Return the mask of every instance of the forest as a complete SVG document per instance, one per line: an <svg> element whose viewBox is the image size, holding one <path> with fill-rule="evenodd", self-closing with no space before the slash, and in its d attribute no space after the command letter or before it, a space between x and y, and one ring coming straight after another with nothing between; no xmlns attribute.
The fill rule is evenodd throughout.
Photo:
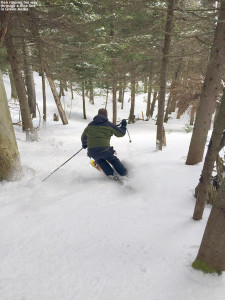
<svg viewBox="0 0 225 300"><path fill-rule="evenodd" d="M1 256L4 273L0 271L1 299L47 299L107 299L111 300L164 299L223 299L225 288L223 273L225 269L225 152L225 0L150 0L68 0L14 1L0 1L0 196L3 236L0 240L3 246ZM108 181L104 174L91 168L81 142L81 135L101 107L107 110L110 125L120 127L121 121L126 123L126 135L123 139L111 138L128 172L123 185ZM181 280L179 289L171 278L160 290L165 275ZM184 278L172 264L178 259ZM161 263L165 258L169 271ZM152 276L156 278L153 284L148 283ZM186 258L181 258L181 251L186 252ZM118 272L119 280L114 278Z"/></svg>

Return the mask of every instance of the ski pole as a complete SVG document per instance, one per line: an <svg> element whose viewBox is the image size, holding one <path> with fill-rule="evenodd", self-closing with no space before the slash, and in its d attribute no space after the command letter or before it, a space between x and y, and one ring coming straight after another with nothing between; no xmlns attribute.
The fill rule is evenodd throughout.
<svg viewBox="0 0 225 300"><path fill-rule="evenodd" d="M129 132L127 128L126 128L128 135L130 144L132 141L133 140L131 140Z"/></svg>
<svg viewBox="0 0 225 300"><path fill-rule="evenodd" d="M61 165L51 173L49 174L51 175L49 175L41 181L43 182L48 178L60 168L64 165L70 160L78 154L83 148L82 148L72 156Z"/></svg>
<svg viewBox="0 0 225 300"><path fill-rule="evenodd" d="M132 141L133 140L131 140L129 132L127 128L126 128L128 135L130 144ZM121 122L117 125L115 126L120 126L122 122Z"/></svg>

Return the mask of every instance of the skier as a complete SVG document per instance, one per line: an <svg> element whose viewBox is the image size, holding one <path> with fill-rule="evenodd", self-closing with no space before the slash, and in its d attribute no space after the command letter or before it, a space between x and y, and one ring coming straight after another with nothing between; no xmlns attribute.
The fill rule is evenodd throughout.
<svg viewBox="0 0 225 300"><path fill-rule="evenodd" d="M98 114L94 117L92 122L88 124L83 133L81 137L82 145L84 149L88 148L88 156L93 158L99 165L103 171L106 175L113 179L118 180L118 176L114 175L114 171L113 168L116 170L119 175L124 176L127 174L127 171L123 165L118 158L114 155L115 151L110 145L110 140L112 135L119 137L123 137L126 133L126 127L127 123L124 118L121 123L121 127L119 127L110 122L107 118L108 114L106 109L103 108L98 110Z"/></svg>

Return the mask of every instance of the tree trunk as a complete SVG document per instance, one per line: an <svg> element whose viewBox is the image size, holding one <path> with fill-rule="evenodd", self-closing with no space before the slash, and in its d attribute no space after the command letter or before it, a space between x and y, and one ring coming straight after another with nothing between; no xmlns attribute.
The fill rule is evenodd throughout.
<svg viewBox="0 0 225 300"><path fill-rule="evenodd" d="M36 41L37 47L39 51L41 62L42 68L44 68L45 73L49 83L57 108L63 125L67 125L68 123L68 119L67 121L66 115L64 111L56 88L47 62L45 56L42 43L39 32L38 28L35 22L35 17L33 13L31 11L33 10L29 10L29 13L32 19L31 23L31 27L34 37Z"/></svg>
<svg viewBox="0 0 225 300"><path fill-rule="evenodd" d="M144 93L147 93L149 90L149 80L146 76L144 79Z"/></svg>
<svg viewBox="0 0 225 300"><path fill-rule="evenodd" d="M32 141L34 141L38 139L37 134L34 130L30 113L28 102L27 100L25 87L20 68L19 69L19 64L16 51L11 33L10 27L10 23L9 23L7 32L5 36L5 42L9 59L11 65L11 69L13 74L14 79L19 100L23 127L26 133L26 139Z"/></svg>
<svg viewBox="0 0 225 300"><path fill-rule="evenodd" d="M167 108L169 109L168 112L170 114L173 112L175 112L176 108L177 101L175 100L177 100L174 96L173 98L169 98L170 100L170 106Z"/></svg>
<svg viewBox="0 0 225 300"><path fill-rule="evenodd" d="M176 87L177 81L179 77L181 70L182 66L182 62L184 53L184 49L182 49L181 52L181 58L180 56L179 61L177 69L175 73L174 79L172 81L170 88L170 93L167 105L166 113L164 118L164 122L168 122L168 116L173 112L175 112L177 100L175 96L174 98L173 91L173 89Z"/></svg>
<svg viewBox="0 0 225 300"><path fill-rule="evenodd" d="M170 109L172 100L171 94L170 92L169 98L167 104L166 111L164 119L164 122L167 123L169 118Z"/></svg>
<svg viewBox="0 0 225 300"><path fill-rule="evenodd" d="M137 81L135 89L137 92L139 89L139 82Z"/></svg>
<svg viewBox="0 0 225 300"><path fill-rule="evenodd" d="M224 45L225 41L225 1L221 0L220 3L221 3L220 7L218 20L215 32L214 40L213 45L211 50L210 59L201 93L200 100L196 116L196 120L194 125L192 137L186 162L187 165L193 165L198 163L202 161L205 146L207 138L208 132L210 128L212 116L215 106L216 101L218 94L220 83L224 73L224 65L225 49Z"/></svg>
<svg viewBox="0 0 225 300"><path fill-rule="evenodd" d="M68 91L68 86L66 81L63 82L64 89L67 93ZM65 96L65 95L64 94L64 96Z"/></svg>
<svg viewBox="0 0 225 300"><path fill-rule="evenodd" d="M155 91L153 94L153 100L151 104L150 115L151 119L152 117L154 112L156 100L157 100L157 94L159 94Z"/></svg>
<svg viewBox="0 0 225 300"><path fill-rule="evenodd" d="M122 96L121 109L125 108L124 107L124 98L126 86L126 81L125 77L123 81L122 92Z"/></svg>
<svg viewBox="0 0 225 300"><path fill-rule="evenodd" d="M158 107L157 126L156 149L158 150L162 150L163 142L163 131L164 109L165 103L166 85L166 81L167 69L169 60L168 57L170 50L171 33L172 33L174 5L175 0L169 0L168 3L167 18L165 32L164 46L162 52L163 52L163 56L161 69L160 78L160 87L158 103Z"/></svg>
<svg viewBox="0 0 225 300"><path fill-rule="evenodd" d="M85 98L85 85L83 82L82 87L82 92L83 106L83 118L86 119L87 119L86 114Z"/></svg>
<svg viewBox="0 0 225 300"><path fill-rule="evenodd" d="M200 247L198 254L195 260L192 265L195 269L203 271L205 273L212 273L217 272L215 273L221 274L221 272L225 270L225 209L225 179L224 179L220 188L217 195L216 200L212 208L206 227Z"/></svg>
<svg viewBox="0 0 225 300"><path fill-rule="evenodd" d="M194 124L194 120L198 104L198 101L195 101L192 105L190 115L190 125L193 126Z"/></svg>
<svg viewBox="0 0 225 300"><path fill-rule="evenodd" d="M43 103L43 119L46 124L47 118L47 112L46 97L46 90L45 79L45 75L43 70L42 72L42 76L41 74L42 80L42 87Z"/></svg>
<svg viewBox="0 0 225 300"><path fill-rule="evenodd" d="M89 90L87 89L86 88L85 97L88 97L89 95ZM87 84L85 81L84 86L84 90Z"/></svg>
<svg viewBox="0 0 225 300"><path fill-rule="evenodd" d="M111 65L113 80L112 85L113 111L113 116L112 120L113 124L116 124L117 118L117 70L116 65L115 56L113 53L111 56ZM114 19L113 17L110 21L110 39L113 44L114 41L115 34L114 25ZM113 5L114 7L113 1L111 4L111 13L114 14L114 10Z"/></svg>
<svg viewBox="0 0 225 300"><path fill-rule="evenodd" d="M109 90L107 88L106 97L105 109L107 109L108 99Z"/></svg>
<svg viewBox="0 0 225 300"><path fill-rule="evenodd" d="M24 63L24 67L25 81L27 89L28 102L31 114L33 118L36 118L36 96L34 80L33 75L32 66L30 61L31 53L30 55L30 50L26 40L24 38L22 41L23 51Z"/></svg>
<svg viewBox="0 0 225 300"><path fill-rule="evenodd" d="M95 105L94 104L94 92L93 83L94 82L90 81L90 100L91 104Z"/></svg>
<svg viewBox="0 0 225 300"><path fill-rule="evenodd" d="M113 81L113 92L112 90L113 96L113 120L112 120L114 125L115 123L116 125L117 117L117 80L116 75L114 72Z"/></svg>
<svg viewBox="0 0 225 300"><path fill-rule="evenodd" d="M44 67L47 79L48 79L49 84L52 91L53 96L59 113L61 120L64 126L68 124L68 121L66 117L65 111L64 111L60 100L55 85L48 67L47 63L45 61L44 66Z"/></svg>
<svg viewBox="0 0 225 300"><path fill-rule="evenodd" d="M64 89L64 85L62 81L60 79L59 92L59 98L61 99L62 96L65 96Z"/></svg>
<svg viewBox="0 0 225 300"><path fill-rule="evenodd" d="M10 18L10 11L4 13L2 12L1 11L0 21L1 25L0 34L0 48L2 44L2 42L4 39L6 33Z"/></svg>
<svg viewBox="0 0 225 300"><path fill-rule="evenodd" d="M148 88L147 93L148 91L147 100L146 115L146 116L148 120L150 116L151 100L151 96L152 90L151 84L152 86L152 78L153 77L149 76L148 83Z"/></svg>
<svg viewBox="0 0 225 300"><path fill-rule="evenodd" d="M0 72L0 180L13 180L18 179L21 175L22 170L21 167L20 158L17 145L13 127L6 94L1 71Z"/></svg>
<svg viewBox="0 0 225 300"><path fill-rule="evenodd" d="M72 100L74 99L73 87L72 83L70 83L70 87Z"/></svg>
<svg viewBox="0 0 225 300"><path fill-rule="evenodd" d="M17 92L16 89L15 83L11 70L8 71L10 81L11 89L11 99L13 99L17 100L18 98Z"/></svg>
<svg viewBox="0 0 225 300"><path fill-rule="evenodd" d="M166 134L164 126L163 127L163 146L166 146Z"/></svg>
<svg viewBox="0 0 225 300"><path fill-rule="evenodd" d="M178 108L176 119L180 119L181 115L181 110L182 109Z"/></svg>
<svg viewBox="0 0 225 300"><path fill-rule="evenodd" d="M128 120L129 123L134 123L135 119L134 111L135 105L135 73L133 72L131 72L131 105L130 112Z"/></svg>
<svg viewBox="0 0 225 300"><path fill-rule="evenodd" d="M211 179L211 177L215 161L220 148L221 139L225 128L225 89L223 95L218 113L214 125L214 127L211 138L208 148L200 180L199 185L198 183L197 198L193 217L194 220L198 220L202 218L203 213L206 201L206 198Z"/></svg>
<svg viewBox="0 0 225 300"><path fill-rule="evenodd" d="M120 79L119 88L119 93L118 102L121 103L122 103L123 88L122 82Z"/></svg>

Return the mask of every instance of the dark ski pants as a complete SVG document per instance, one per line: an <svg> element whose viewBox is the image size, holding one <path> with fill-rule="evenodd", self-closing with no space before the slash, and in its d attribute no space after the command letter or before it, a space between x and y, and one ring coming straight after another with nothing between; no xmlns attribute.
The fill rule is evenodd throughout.
<svg viewBox="0 0 225 300"><path fill-rule="evenodd" d="M99 152L91 151L91 149L88 150L89 154L99 165L103 171L107 176L112 175L114 175L114 172L113 168L114 168L117 172L119 175L124 176L127 174L127 171L123 165L120 161L114 154L115 150L114 152L113 147L110 147L107 151ZM114 167L112 168L111 165Z"/></svg>

